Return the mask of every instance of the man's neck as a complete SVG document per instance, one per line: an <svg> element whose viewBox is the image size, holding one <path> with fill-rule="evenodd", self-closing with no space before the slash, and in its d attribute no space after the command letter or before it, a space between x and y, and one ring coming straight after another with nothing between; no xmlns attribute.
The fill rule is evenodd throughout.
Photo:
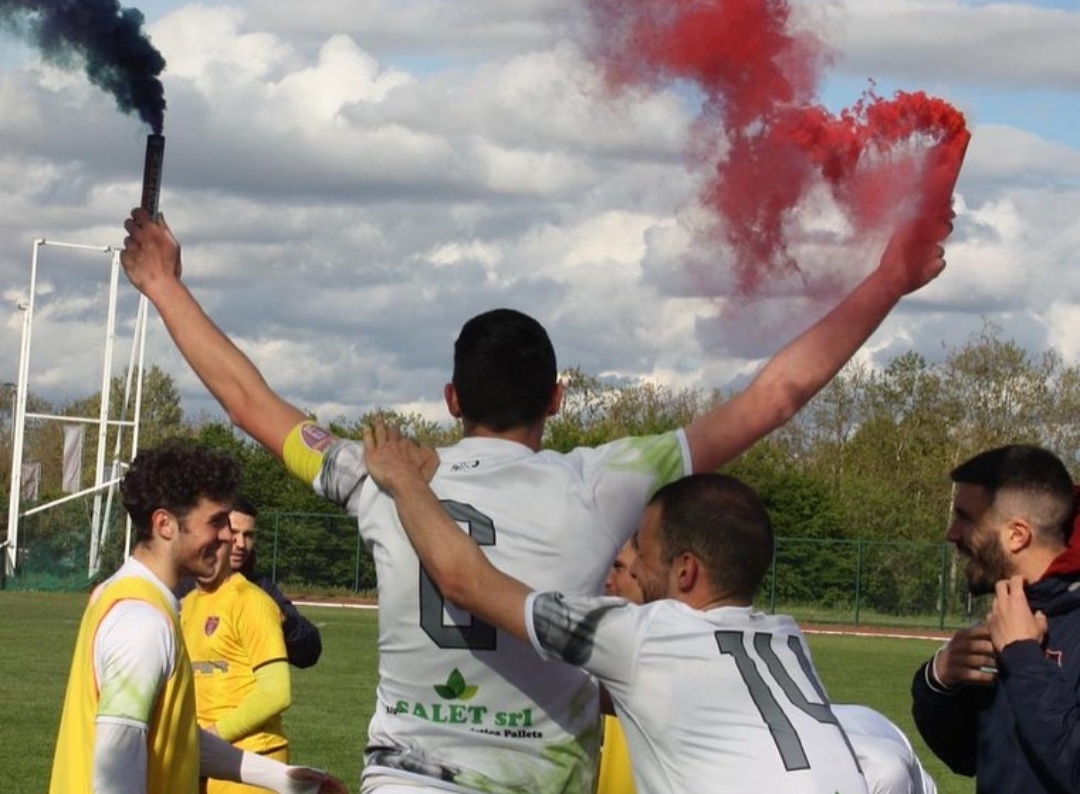
<svg viewBox="0 0 1080 794"><path fill-rule="evenodd" d="M200 592L211 593L217 591L232 575L231 571L220 579L215 579L203 580L196 577L196 587Z"/></svg>
<svg viewBox="0 0 1080 794"><path fill-rule="evenodd" d="M540 451L544 428L544 422L533 425L520 426L503 431L496 431L482 425L467 425L463 427L463 437L494 438L515 442L523 445L535 451Z"/></svg>
<svg viewBox="0 0 1080 794"><path fill-rule="evenodd" d="M182 577L171 560L157 550L144 543L138 543L130 555L152 572L169 590L176 590Z"/></svg>
<svg viewBox="0 0 1080 794"><path fill-rule="evenodd" d="M1040 580L1054 561L1068 548L1063 546L1059 548L1043 548L1033 549L1018 562L1017 571L1023 578L1026 585Z"/></svg>
<svg viewBox="0 0 1080 794"><path fill-rule="evenodd" d="M710 598L706 596L695 600L683 600L684 603L700 611L706 611L723 607L738 607L745 608L753 605L742 599L738 599L726 597L716 597Z"/></svg>

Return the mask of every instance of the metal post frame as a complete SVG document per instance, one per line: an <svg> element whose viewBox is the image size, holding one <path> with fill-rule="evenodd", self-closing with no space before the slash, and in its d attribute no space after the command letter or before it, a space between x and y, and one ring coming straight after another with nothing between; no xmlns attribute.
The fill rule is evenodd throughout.
<svg viewBox="0 0 1080 794"><path fill-rule="evenodd" d="M52 508L76 498L90 494L94 496L87 575L92 576L100 569L100 553L113 496L120 477L123 428L132 428L132 457L137 453L138 423L140 419L147 310L145 297L141 297L135 324L131 360L128 370L128 381L120 416L126 415L131 391L132 369L136 378L133 420L110 419L110 410L113 351L116 335L117 298L119 279L119 250L109 246L94 246L50 241L34 239L31 265L29 297L18 306L24 312L13 425L12 470L8 511L8 534L4 554L4 569L7 575L15 575L19 564L19 519ZM39 266L40 248L49 246L103 253L110 256L110 274L101 381L101 406L97 417L60 416L26 412L29 389L30 360ZM97 426L98 440L93 486L76 494L71 494L26 510L22 509L22 466L27 419L85 423ZM109 427L117 428L117 439L109 472L106 476L106 441Z"/></svg>

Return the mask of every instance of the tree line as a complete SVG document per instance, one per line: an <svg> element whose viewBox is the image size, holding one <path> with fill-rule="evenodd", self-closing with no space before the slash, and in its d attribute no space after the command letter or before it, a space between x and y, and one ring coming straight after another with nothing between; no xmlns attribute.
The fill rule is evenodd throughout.
<svg viewBox="0 0 1080 794"><path fill-rule="evenodd" d="M947 473L961 461L986 448L1008 443L1037 443L1055 451L1075 473L1080 456L1080 368L1066 365L1058 351L1030 353L1003 335L1000 326L989 322L958 346L943 345L941 360L932 362L914 351L898 355L879 370L855 362L843 370L793 421L751 449L725 469L759 489L770 511L779 538L927 542L941 541L949 516L952 487ZM235 453L245 469L245 492L266 513L326 517L301 533L279 527L275 562L282 579L298 581L335 580L346 586L355 580L355 531L342 530L341 512L290 476L275 458L221 419L185 416L173 378L155 366L145 372L139 447L151 446L168 437L182 436ZM624 436L657 433L685 425L729 394L718 390L675 389L649 382L620 382L574 369L562 373L566 396L562 410L548 424L544 446L563 451ZM349 417L316 417L338 435L354 438L378 414L425 444L446 445L460 438L460 426L390 409ZM40 501L59 495L61 434L56 422L33 421L26 427L24 459L41 461ZM44 556L78 558L89 526L85 506L71 505L33 523L24 537L64 535L68 541ZM100 393L58 407L31 393L28 411L76 416L97 416ZM1 405L0 481L7 483L11 469L10 406ZM91 485L98 436L88 430L84 448L83 488ZM111 428L106 441L109 459L121 431L121 460L130 457L131 432ZM126 379L121 375L112 382L112 406L122 406ZM4 488L1 520L6 522L8 493ZM825 558L814 564L828 568Z"/></svg>

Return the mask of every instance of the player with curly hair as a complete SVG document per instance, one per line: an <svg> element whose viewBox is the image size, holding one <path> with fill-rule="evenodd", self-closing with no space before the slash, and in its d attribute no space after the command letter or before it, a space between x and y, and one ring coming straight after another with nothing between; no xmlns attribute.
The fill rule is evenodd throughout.
<svg viewBox="0 0 1080 794"><path fill-rule="evenodd" d="M180 441L171 441L136 457L121 485L124 504L132 520L136 541L131 557L92 594L80 627L64 703L50 783L50 794L197 794L200 776L247 782L282 792L346 792L344 784L321 773L241 752L217 737L197 729L192 670L179 626L178 605L173 590L184 576L212 575L219 547L231 541L229 512L240 483L240 466L229 456Z"/></svg>

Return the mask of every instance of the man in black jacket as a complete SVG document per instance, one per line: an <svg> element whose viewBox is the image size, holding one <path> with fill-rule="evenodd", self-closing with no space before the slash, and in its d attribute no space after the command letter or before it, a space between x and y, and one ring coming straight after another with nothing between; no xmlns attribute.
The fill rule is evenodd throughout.
<svg viewBox="0 0 1080 794"><path fill-rule="evenodd" d="M232 569L239 572L266 592L278 604L283 616L283 628L289 663L298 668L309 668L318 661L322 650L320 633L317 627L301 615L294 605L277 587L270 577L256 575L255 570L255 550L257 509L251 501L241 496L236 501L230 516L233 534L230 562Z"/></svg>
<svg viewBox="0 0 1080 794"><path fill-rule="evenodd" d="M929 747L956 773L975 776L977 794L1063 794L1080 791L1080 533L1073 533L1074 493L1072 481L1063 463L1049 451L1033 446L1015 445L986 451L957 467L950 475L956 484L952 520L946 536L968 560L965 573L971 593L996 595L987 622L958 631L914 676L912 687L914 721Z"/></svg>

